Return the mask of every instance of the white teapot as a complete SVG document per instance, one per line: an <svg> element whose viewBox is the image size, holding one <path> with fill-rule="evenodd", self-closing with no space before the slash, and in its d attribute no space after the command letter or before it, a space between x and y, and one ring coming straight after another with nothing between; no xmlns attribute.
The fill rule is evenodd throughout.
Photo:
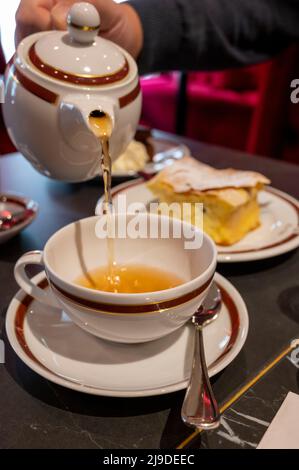
<svg viewBox="0 0 299 470"><path fill-rule="evenodd" d="M38 33L28 37L21 42L13 59L10 63L6 72L5 103L3 107L4 118L8 132L17 149L27 158L38 171L52 178L68 181L84 181L92 178L100 172L100 159L101 147L99 141L90 129L89 116L94 111L100 111L110 115L113 127L110 142L110 153L113 161L122 153L133 138L139 121L141 109L141 97L137 66L132 57L124 50L113 43L98 36L100 25L100 16L93 5L84 2L73 5L68 14L68 32L55 31Z"/></svg>

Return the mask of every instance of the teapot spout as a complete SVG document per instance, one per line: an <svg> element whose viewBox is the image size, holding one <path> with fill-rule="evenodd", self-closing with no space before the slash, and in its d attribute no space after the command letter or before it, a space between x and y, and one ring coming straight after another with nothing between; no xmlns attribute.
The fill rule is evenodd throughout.
<svg viewBox="0 0 299 470"><path fill-rule="evenodd" d="M88 118L88 123L91 130L97 138L101 140L105 140L110 139L113 131L113 123L112 119L108 113L102 110L96 109L91 112Z"/></svg>
<svg viewBox="0 0 299 470"><path fill-rule="evenodd" d="M89 95L67 95L60 104L59 111L59 125L64 141L75 150L81 152L99 152L100 146L100 137L110 138L113 133L115 127L116 111L117 107L113 100L106 97L93 97Z"/></svg>

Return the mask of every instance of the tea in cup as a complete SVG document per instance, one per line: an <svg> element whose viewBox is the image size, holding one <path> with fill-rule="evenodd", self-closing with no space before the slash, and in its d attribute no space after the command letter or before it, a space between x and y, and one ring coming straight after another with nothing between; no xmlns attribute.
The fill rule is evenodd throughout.
<svg viewBox="0 0 299 470"><path fill-rule="evenodd" d="M213 280L216 267L217 252L213 241L198 229L193 228L195 234L201 237L201 246L191 249L186 249L186 235L184 230L189 224L180 220L154 214L139 213L140 222L148 232L146 237L115 236L114 241L114 267L113 280L109 279L109 269L107 251L107 240L98 236L97 228L100 218L96 216L80 220L61 229L52 236L46 244L43 252L37 251L24 254L15 265L15 278L22 289L34 298L47 305L61 308L81 328L98 337L117 342L136 343L154 340L169 334L184 325L192 316L204 299ZM31 264L43 265L51 289L46 292L31 281L24 268ZM156 237L151 236L151 224L156 225L169 224L170 233L182 234L178 237L164 237L160 231ZM117 214L113 216L116 226L128 226L135 215Z"/></svg>

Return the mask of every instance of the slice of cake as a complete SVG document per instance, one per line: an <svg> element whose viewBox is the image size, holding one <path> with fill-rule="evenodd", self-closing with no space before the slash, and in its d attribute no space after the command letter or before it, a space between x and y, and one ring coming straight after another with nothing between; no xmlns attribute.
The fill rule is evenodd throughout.
<svg viewBox="0 0 299 470"><path fill-rule="evenodd" d="M259 190L271 182L261 174L255 172L230 169L218 170L197 161L191 157L185 157L165 168L147 183L148 187L160 202L171 204L175 202L180 204L187 203L202 203L203 207L203 228L213 239L218 245L231 245L242 239L247 233L260 225L260 210L257 198ZM195 210L191 207L188 217L184 216L185 211L181 211L183 218L198 226Z"/></svg>
<svg viewBox="0 0 299 470"><path fill-rule="evenodd" d="M146 146L140 142L133 140L129 144L126 150L118 158L112 165L112 171L117 172L123 172L138 171L143 169L149 160L149 156L147 152Z"/></svg>

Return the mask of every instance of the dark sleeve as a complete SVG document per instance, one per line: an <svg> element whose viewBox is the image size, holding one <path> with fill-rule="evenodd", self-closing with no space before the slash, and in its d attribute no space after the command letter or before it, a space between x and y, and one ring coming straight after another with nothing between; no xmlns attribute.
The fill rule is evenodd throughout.
<svg viewBox="0 0 299 470"><path fill-rule="evenodd" d="M299 40L299 0L130 0L128 3L135 8L141 19L144 31L144 46L139 61L140 73L146 73L171 70L213 70L252 64L268 59L279 52L293 41Z"/></svg>

